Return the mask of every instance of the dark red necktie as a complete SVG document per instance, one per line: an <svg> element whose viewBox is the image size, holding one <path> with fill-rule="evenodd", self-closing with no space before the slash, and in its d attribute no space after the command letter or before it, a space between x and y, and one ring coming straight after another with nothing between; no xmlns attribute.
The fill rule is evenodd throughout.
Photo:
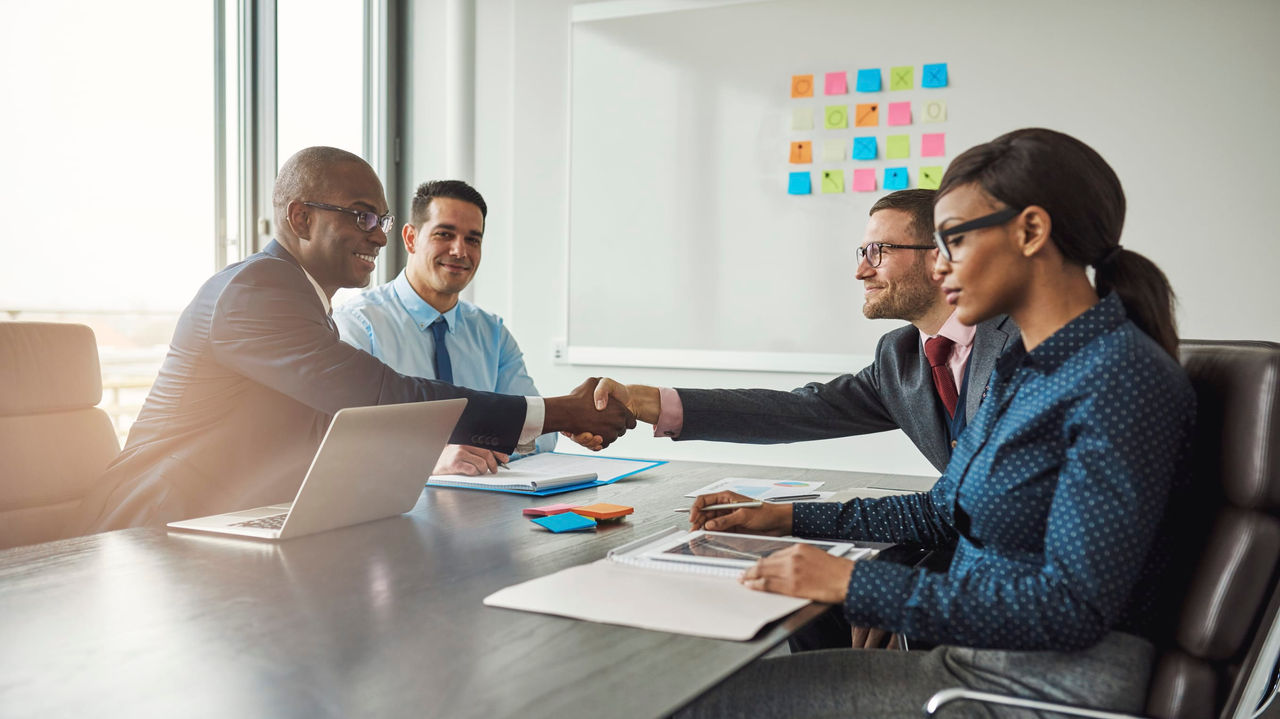
<svg viewBox="0 0 1280 719"><path fill-rule="evenodd" d="M954 341L943 336L937 336L925 341L924 346L925 354L931 367L934 383L938 393L950 416L954 416L958 399L958 395L953 375L948 365Z"/></svg>

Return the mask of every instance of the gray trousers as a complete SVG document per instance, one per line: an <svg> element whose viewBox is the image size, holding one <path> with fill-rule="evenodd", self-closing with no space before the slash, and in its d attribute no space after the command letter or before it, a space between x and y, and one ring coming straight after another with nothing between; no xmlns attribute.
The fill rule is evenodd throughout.
<svg viewBox="0 0 1280 719"><path fill-rule="evenodd" d="M720 684L675 715L683 719L706 717L824 717L856 718L921 717L923 704L936 690L957 687L1080 704L1117 711L1142 712L1154 657L1153 647L1146 639L1113 631L1091 648L1074 652L985 650L948 646L918 652L848 649L814 651L755 661ZM988 708L969 702L949 705L938 717L1026 717L1037 715L1026 710Z"/></svg>

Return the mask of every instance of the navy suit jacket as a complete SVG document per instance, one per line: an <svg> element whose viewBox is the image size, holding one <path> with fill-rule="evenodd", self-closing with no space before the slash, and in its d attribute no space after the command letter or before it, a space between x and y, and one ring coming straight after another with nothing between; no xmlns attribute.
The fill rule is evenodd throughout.
<svg viewBox="0 0 1280 719"><path fill-rule="evenodd" d="M296 259L274 240L261 252L212 276L181 315L166 359L122 452L82 503L74 529L82 533L164 522L292 501L334 413L347 407L466 397L469 401L450 441L509 453L518 441L526 413L526 399L469 390L438 381L400 375L374 357L341 341L316 291Z"/></svg>
<svg viewBox="0 0 1280 719"><path fill-rule="evenodd" d="M812 383L789 392L759 389L715 390L678 389L683 407L683 426L678 440L712 440L767 444L822 439L873 433L901 428L939 472L945 471L951 452L945 409L937 394L917 328L909 324L880 338L873 363L856 374L845 374L825 383ZM969 384L965 400L966 418L971 419L979 407L997 357L1020 331L1011 319L1001 316L979 323L968 362Z"/></svg>

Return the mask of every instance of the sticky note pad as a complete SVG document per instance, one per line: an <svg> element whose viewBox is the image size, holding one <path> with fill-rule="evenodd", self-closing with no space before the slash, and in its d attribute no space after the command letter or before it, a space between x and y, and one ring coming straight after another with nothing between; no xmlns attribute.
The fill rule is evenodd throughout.
<svg viewBox="0 0 1280 719"><path fill-rule="evenodd" d="M822 192L825 194L840 193L844 193L844 180L843 171L839 170L826 170L822 172Z"/></svg>
<svg viewBox="0 0 1280 719"><path fill-rule="evenodd" d="M814 129L813 109L809 107L793 108L792 125L792 130L810 130Z"/></svg>
<svg viewBox="0 0 1280 719"><path fill-rule="evenodd" d="M847 77L845 72L830 72L825 74L825 95L840 95L847 94Z"/></svg>
<svg viewBox="0 0 1280 719"><path fill-rule="evenodd" d="M893 102L888 104L888 125L892 126L911 125L911 102Z"/></svg>
<svg viewBox="0 0 1280 719"><path fill-rule="evenodd" d="M886 159L898 159L910 157L909 145L910 135L890 135L886 137L886 151L885 155Z"/></svg>
<svg viewBox="0 0 1280 719"><path fill-rule="evenodd" d="M924 133L921 137L921 157L939 157L945 155L945 133Z"/></svg>
<svg viewBox="0 0 1280 719"><path fill-rule="evenodd" d="M876 160L878 153L877 137L873 136L868 137L855 137L853 141L853 147L852 158L856 160Z"/></svg>
<svg viewBox="0 0 1280 719"><path fill-rule="evenodd" d="M890 68L890 90L893 91L914 89L914 66L901 66Z"/></svg>
<svg viewBox="0 0 1280 719"><path fill-rule="evenodd" d="M938 189L943 175L943 167L939 166L928 166L919 168L918 187L922 189Z"/></svg>
<svg viewBox="0 0 1280 719"><path fill-rule="evenodd" d="M825 141L823 145L822 160L825 162L838 162L845 159L846 147L846 141L842 140L831 140Z"/></svg>
<svg viewBox="0 0 1280 719"><path fill-rule="evenodd" d="M550 516L533 518L531 521L555 533L582 531L596 528L597 524L595 519L584 517L572 512L566 512Z"/></svg>
<svg viewBox="0 0 1280 719"><path fill-rule="evenodd" d="M809 97L813 97L813 75L793 75L791 83L791 97L796 98Z"/></svg>
<svg viewBox="0 0 1280 719"><path fill-rule="evenodd" d="M825 109L825 129L843 129L848 127L847 106L841 105L835 106L827 106Z"/></svg>
<svg viewBox="0 0 1280 719"><path fill-rule="evenodd" d="M574 510L575 514L596 519L597 521L620 520L621 518L634 512L634 508L629 506L606 503L597 503L580 507Z"/></svg>
<svg viewBox="0 0 1280 719"><path fill-rule="evenodd" d="M939 88L948 86L948 68L947 63L939 63L935 64L925 64L922 69L922 76L921 87L928 88Z"/></svg>
<svg viewBox="0 0 1280 719"><path fill-rule="evenodd" d="M809 172L793 172L789 174L788 190L788 194L795 195L806 195L811 194L811 180Z"/></svg>
<svg viewBox="0 0 1280 719"><path fill-rule="evenodd" d="M871 127L878 126L878 104L857 104L855 110L855 125L859 127Z"/></svg>
<svg viewBox="0 0 1280 719"><path fill-rule="evenodd" d="M878 68L860 69L857 74L856 86L857 92L877 92L881 90L881 74Z"/></svg>
<svg viewBox="0 0 1280 719"><path fill-rule="evenodd" d="M885 168L884 190L896 190L907 189L908 185L908 181L907 168L903 167Z"/></svg>
<svg viewBox="0 0 1280 719"><path fill-rule="evenodd" d="M798 164L812 162L811 145L810 141L800 141L790 143L790 163Z"/></svg>
<svg viewBox="0 0 1280 719"><path fill-rule="evenodd" d="M859 192L872 192L877 189L876 180L876 170L872 169L855 169L853 172L853 190Z"/></svg>
<svg viewBox="0 0 1280 719"><path fill-rule="evenodd" d="M525 508L522 512L523 516L540 517L549 516L566 512L575 509L578 505L560 503L538 507Z"/></svg>
<svg viewBox="0 0 1280 719"><path fill-rule="evenodd" d="M923 108L923 122L930 123L945 121L947 116L946 102L939 100L932 100L924 103Z"/></svg>

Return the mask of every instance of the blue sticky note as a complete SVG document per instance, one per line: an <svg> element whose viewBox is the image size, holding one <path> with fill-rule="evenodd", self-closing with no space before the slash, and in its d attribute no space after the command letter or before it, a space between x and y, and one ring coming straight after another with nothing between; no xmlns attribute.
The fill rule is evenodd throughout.
<svg viewBox="0 0 1280 719"><path fill-rule="evenodd" d="M595 519L582 516L572 512L567 512L544 517L531 518L531 521L555 533L578 531L595 529L597 524Z"/></svg>
<svg viewBox="0 0 1280 719"><path fill-rule="evenodd" d="M856 89L859 92L877 92L881 90L881 74L880 69L876 68L870 69L860 69L857 74Z"/></svg>
<svg viewBox="0 0 1280 719"><path fill-rule="evenodd" d="M885 173L883 187L886 190L900 190L908 188L908 179L907 168L903 167L897 167L893 168L885 168Z"/></svg>
<svg viewBox="0 0 1280 719"><path fill-rule="evenodd" d="M855 137L853 147L852 158L856 160L876 160L878 153L877 138L873 136L868 137Z"/></svg>
<svg viewBox="0 0 1280 719"><path fill-rule="evenodd" d="M948 86L948 68L947 63L938 63L936 64L927 64L923 65L921 87L930 88L939 88Z"/></svg>
<svg viewBox="0 0 1280 719"><path fill-rule="evenodd" d="M811 180L810 172L791 172L789 176L788 194L795 195L806 195L812 193Z"/></svg>

